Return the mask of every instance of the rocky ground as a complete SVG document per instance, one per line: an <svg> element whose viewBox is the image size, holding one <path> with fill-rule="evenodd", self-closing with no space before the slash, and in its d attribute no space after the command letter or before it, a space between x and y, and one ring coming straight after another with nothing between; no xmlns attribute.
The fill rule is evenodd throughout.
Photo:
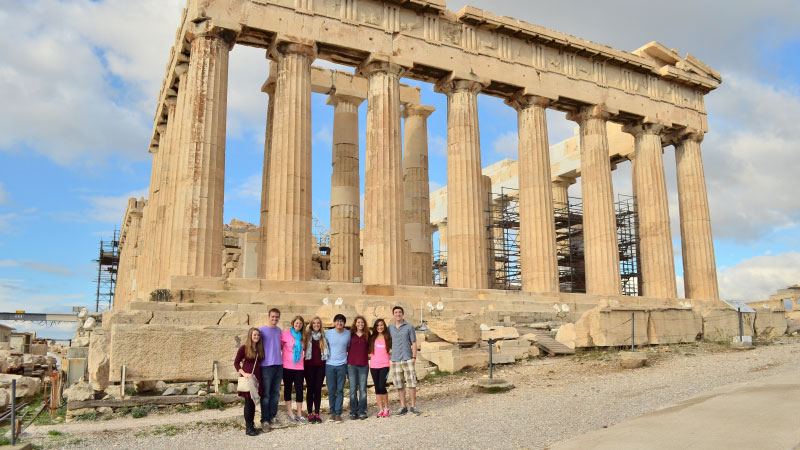
<svg viewBox="0 0 800 450"><path fill-rule="evenodd" d="M553 443L661 408L716 387L768 375L797 371L800 366L800 337L784 337L750 351L735 351L725 345L706 343L654 347L648 348L649 364L643 369L625 370L619 368L619 355L615 352L589 352L571 357L535 359L497 369L494 374L514 383L516 388L506 393L477 393L471 385L487 371L462 373L426 380L420 385L418 405L424 414L380 419L374 417L374 398L370 395L371 417L363 421L346 421L340 424L329 422L318 425L287 426L256 437L245 437L241 419L241 408L152 415L137 419L129 417L103 421L85 421L49 426L30 426L22 438L44 448L126 449L131 448L209 449L260 446L307 448L398 448L402 447L509 448L546 448ZM393 410L398 407L396 393L390 394Z"/></svg>

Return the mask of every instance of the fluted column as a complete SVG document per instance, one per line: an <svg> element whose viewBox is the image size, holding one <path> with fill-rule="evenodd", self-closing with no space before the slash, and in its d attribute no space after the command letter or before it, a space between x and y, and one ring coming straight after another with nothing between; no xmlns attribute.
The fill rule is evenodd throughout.
<svg viewBox="0 0 800 450"><path fill-rule="evenodd" d="M552 190L552 198L555 210L566 208L568 203L568 187L576 182L576 178L558 176L551 180Z"/></svg>
<svg viewBox="0 0 800 450"><path fill-rule="evenodd" d="M700 146L703 137L702 133L686 133L676 141L677 182L678 186L685 295L686 299L719 299L715 258L706 185Z"/></svg>
<svg viewBox="0 0 800 450"><path fill-rule="evenodd" d="M212 29L191 35L191 50L185 88L185 101L181 127L180 166L176 192L179 208L175 213L173 226L181 256L176 262L175 270L170 267L171 274L190 276L221 276L221 259L223 215L228 68L229 53L236 37L232 32L222 29Z"/></svg>
<svg viewBox="0 0 800 450"><path fill-rule="evenodd" d="M553 215L553 188L551 184L551 170L546 118L546 110L549 100L541 97L530 95L522 95L513 99L508 103L518 111L519 159L520 246L522 290L532 292L559 292L557 257L555 242L555 227Z"/></svg>
<svg viewBox="0 0 800 450"><path fill-rule="evenodd" d="M360 68L361 74L368 78L368 100L365 173L365 209L363 283L368 284L398 285L404 282L406 254L403 212L404 197L403 190L403 169L401 139L401 124L399 94L399 80L405 68L387 61L369 60Z"/></svg>
<svg viewBox="0 0 800 450"><path fill-rule="evenodd" d="M586 290L588 294L607 295L621 295L621 285L616 220L606 124L611 115L600 106L586 106L575 112L568 114L568 118L577 122L580 128L580 144L583 214L583 229L585 258Z"/></svg>
<svg viewBox="0 0 800 450"><path fill-rule="evenodd" d="M477 95L484 85L472 80L446 79L436 84L436 91L448 95L447 170L448 201L447 206L448 228L448 286L458 288L484 289L488 287L488 266L485 235L482 229L484 223L482 207L482 200L480 140L477 103Z"/></svg>
<svg viewBox="0 0 800 450"><path fill-rule="evenodd" d="M338 93L334 93L328 97L327 103L335 107L333 128L332 171L331 179L330 242L331 247L330 258L330 279L334 281L344 281L353 282L355 278L360 277L360 188L358 107L365 99L357 96Z"/></svg>
<svg viewBox="0 0 800 450"><path fill-rule="evenodd" d="M638 211L639 259L641 270L642 296L657 298L677 298L677 293L669 216L669 210L662 154L662 146L660 133L664 127L660 125L647 123L624 127L624 131L633 134L635 139L635 162L633 166L633 185Z"/></svg>
<svg viewBox="0 0 800 450"><path fill-rule="evenodd" d="M428 158L427 119L435 110L433 106L421 105L407 105L402 111L402 116L405 120L404 125L404 139L403 162L404 166L405 226L405 238L408 243L409 252L407 261L406 284L413 285L432 285L432 249L430 217Z"/></svg>
<svg viewBox="0 0 800 450"><path fill-rule="evenodd" d="M262 91L268 95L268 103L265 133L264 153L262 173L260 218L258 254L258 278L262 279L266 279L266 268L267 228L269 204L269 186L271 154L270 150L272 142L273 123L275 115L275 82L271 77L262 87ZM277 71L277 66L273 60L270 65L270 72L273 73Z"/></svg>
<svg viewBox="0 0 800 450"><path fill-rule="evenodd" d="M265 278L272 280L310 280L312 275L312 245L308 237L312 230L311 204L311 64L316 54L315 46L288 42L279 42L269 56L277 61L277 71L275 91L274 117L272 124L269 165L267 212L265 260Z"/></svg>
<svg viewBox="0 0 800 450"><path fill-rule="evenodd" d="M159 152L161 156L161 172L156 202L154 210L155 214L153 254L153 262L151 272L151 278L154 288L164 288L169 272L169 242L172 236L170 225L172 202L171 190L175 182L175 169L177 149L179 145L174 139L176 132L180 127L177 122L176 111L176 99L173 95L166 100L168 117L165 131L159 144Z"/></svg>
<svg viewBox="0 0 800 450"><path fill-rule="evenodd" d="M493 269L495 249L494 233L497 228L491 229L492 223L492 217L491 213L492 205L492 197L491 193L492 187L492 178L486 175L481 175L482 201L482 215L483 221L482 226L483 236L483 240L485 244L485 248L487 265L486 275L488 288L493 288L496 274Z"/></svg>

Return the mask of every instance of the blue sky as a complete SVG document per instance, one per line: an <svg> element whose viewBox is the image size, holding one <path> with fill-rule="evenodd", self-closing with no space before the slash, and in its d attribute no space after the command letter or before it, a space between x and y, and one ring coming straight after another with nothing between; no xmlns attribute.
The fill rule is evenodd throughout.
<svg viewBox="0 0 800 450"><path fill-rule="evenodd" d="M95 259L100 238L108 238L120 224L127 198L147 195L150 161L147 146L158 92L183 0L142 0L133 8L125 0L18 0L0 5L0 45L7 51L0 63L0 214L0 311L68 312L71 306L94 305ZM630 51L654 39L683 53L690 52L723 74L723 86L706 97L710 128L703 147L721 292L726 298L763 299L776 290L800 282L800 198L797 194L797 169L800 165L800 61L800 5L797 1L745 2L672 2L669 10L655 3L609 2L503 1L474 0L471 5ZM224 218L258 222L266 99L260 89L269 69L262 50L238 47L231 53ZM312 110L313 154L313 210L324 223L328 222L332 124L333 108L325 104L325 96L314 94ZM516 155L516 119L514 111L495 98L478 97L483 165ZM446 184L446 99L427 84L404 80L422 88L422 101L438 108L428 121L431 185L434 189ZM677 270L681 274L674 153L668 146L665 157ZM574 126L559 112L548 112L550 143L570 137ZM624 163L614 172L615 192L630 193L630 166ZM42 332L49 336L70 336L70 326L58 326ZM366 106L359 109L363 153ZM459 10L466 2L448 0L448 9ZM579 186L572 186L571 195L579 195Z"/></svg>

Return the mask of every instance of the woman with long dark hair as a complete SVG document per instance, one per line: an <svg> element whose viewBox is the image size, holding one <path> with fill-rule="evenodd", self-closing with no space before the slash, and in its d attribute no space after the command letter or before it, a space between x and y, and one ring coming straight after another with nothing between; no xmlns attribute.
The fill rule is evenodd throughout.
<svg viewBox="0 0 800 450"><path fill-rule="evenodd" d="M390 355L392 347L392 343L391 336L383 319L377 319L374 323L373 329L369 338L368 351L370 358L370 372L374 383L379 411L376 417L389 417L389 407L388 392L386 387L390 366Z"/></svg>
<svg viewBox="0 0 800 450"><path fill-rule="evenodd" d="M234 362L234 366L240 376L246 378L256 377L258 384L253 394L258 395L261 384L261 372L258 367L258 363L264 360L264 351L261 342L261 336L258 328L250 328L245 339L245 344L238 349ZM255 436L259 434L254 425L255 407L255 402L259 402L259 398L253 398L250 392L238 392L238 395L244 399L244 415L246 426L246 434L249 436Z"/></svg>

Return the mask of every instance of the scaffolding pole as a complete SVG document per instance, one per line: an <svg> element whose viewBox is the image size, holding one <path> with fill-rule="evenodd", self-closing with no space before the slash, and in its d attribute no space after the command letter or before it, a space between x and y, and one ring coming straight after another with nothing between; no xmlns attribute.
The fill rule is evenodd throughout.
<svg viewBox="0 0 800 450"><path fill-rule="evenodd" d="M115 229L113 233L113 237L110 241L101 239L100 242L98 259L92 261L98 264L98 270L96 282L96 305L95 312L99 312L101 303L108 309L112 309L119 261L119 230Z"/></svg>

